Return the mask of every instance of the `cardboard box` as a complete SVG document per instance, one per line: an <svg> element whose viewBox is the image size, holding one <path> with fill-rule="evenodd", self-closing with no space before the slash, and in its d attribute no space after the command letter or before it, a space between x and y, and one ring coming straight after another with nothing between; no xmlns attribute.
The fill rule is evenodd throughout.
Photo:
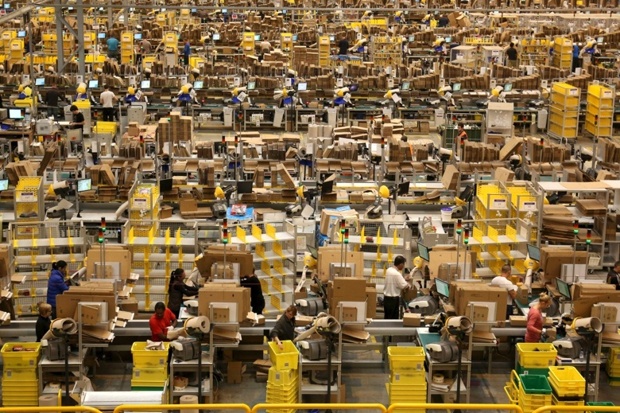
<svg viewBox="0 0 620 413"><path fill-rule="evenodd" d="M99 248L92 248L88 251L87 260L87 270L86 275L89 279L93 276L97 275L97 278L115 278L117 275L119 280L126 280L131 272L131 254L126 247L110 244L106 244L106 251L105 260L107 270L102 274L96 275L96 268L100 263L100 253Z"/></svg>
<svg viewBox="0 0 620 413"><path fill-rule="evenodd" d="M481 283L477 283L466 285L466 283L457 284L454 297L451 296L457 315L470 315L470 308L469 304L472 302L491 302L495 303L496 310L495 321L505 321L505 310L507 306L507 292L504 288L491 286Z"/></svg>
<svg viewBox="0 0 620 413"><path fill-rule="evenodd" d="M212 318L210 309L211 303L237 303L236 317L229 315L229 321L235 322L239 322L243 321L250 310L250 288L238 287L230 284L208 283L199 290L199 296L198 315L205 316ZM224 317L224 313L218 313L218 316Z"/></svg>
<svg viewBox="0 0 620 413"><path fill-rule="evenodd" d="M242 376L245 371L245 367L241 361L229 361L227 369L227 384L240 384L242 381Z"/></svg>
<svg viewBox="0 0 620 413"><path fill-rule="evenodd" d="M366 286L366 312L367 310L366 318L376 318L377 302L377 294L376 287L372 287Z"/></svg>
<svg viewBox="0 0 620 413"><path fill-rule="evenodd" d="M345 225L349 227L356 226L359 219L358 213L354 210L340 211L329 209L324 209L321 211L320 230L321 234L327 235L331 235L331 230L341 219L345 219Z"/></svg>
<svg viewBox="0 0 620 413"><path fill-rule="evenodd" d="M545 247L541 248L541 268L544 273L545 281L549 282L556 278L561 277L562 264L573 264L573 258L575 263L576 264L586 264L588 257L587 251L581 251L573 252L572 247L568 246L566 247Z"/></svg>
<svg viewBox="0 0 620 413"><path fill-rule="evenodd" d="M165 205L161 207L160 214L160 219L164 219L172 217L173 213L173 207L166 205Z"/></svg>
<svg viewBox="0 0 620 413"><path fill-rule="evenodd" d="M318 261L317 265L318 269L318 275L322 282L326 282L334 278L335 274L332 271L332 263L336 268L340 267L340 263L344 261L341 254L341 248L337 245L333 245L329 246L321 247L318 250ZM352 277L357 278L363 278L364 259L362 252L348 251L346 254L347 269L352 267L354 270L351 274ZM344 275L341 271L340 275ZM347 274L349 271L345 271Z"/></svg>
<svg viewBox="0 0 620 413"><path fill-rule="evenodd" d="M422 324L422 320L423 322L422 316L419 314L410 313L406 313L404 314L403 315L403 326L406 327L420 327Z"/></svg>
<svg viewBox="0 0 620 413"><path fill-rule="evenodd" d="M342 309L342 319L339 321L344 322L349 321L353 322L357 321L357 308L355 307L343 306Z"/></svg>

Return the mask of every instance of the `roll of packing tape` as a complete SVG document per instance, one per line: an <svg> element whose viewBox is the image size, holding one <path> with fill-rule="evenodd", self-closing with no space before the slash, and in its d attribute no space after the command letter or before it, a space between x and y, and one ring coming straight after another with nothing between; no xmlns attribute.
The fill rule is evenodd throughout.
<svg viewBox="0 0 620 413"><path fill-rule="evenodd" d="M210 322L208 318L203 316L188 318L184 325L184 327L188 332L191 336L191 332L188 331L188 329L192 330L197 330L203 333L208 333L210 330Z"/></svg>
<svg viewBox="0 0 620 413"><path fill-rule="evenodd" d="M198 404L199 400L197 396L191 395L184 395L180 397L180 404ZM200 411L197 409L182 409L181 408L180 413L197 413Z"/></svg>
<svg viewBox="0 0 620 413"><path fill-rule="evenodd" d="M39 406L51 407L58 406L59 404L59 399L57 395L49 394L47 395L43 395L39 397Z"/></svg>
<svg viewBox="0 0 620 413"><path fill-rule="evenodd" d="M440 384L442 384L444 381L444 375L442 374L433 374L432 379L433 383Z"/></svg>

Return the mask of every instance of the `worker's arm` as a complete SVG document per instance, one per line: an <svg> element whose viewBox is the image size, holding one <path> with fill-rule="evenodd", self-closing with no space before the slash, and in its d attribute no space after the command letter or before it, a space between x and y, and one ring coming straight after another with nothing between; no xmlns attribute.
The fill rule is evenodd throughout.
<svg viewBox="0 0 620 413"><path fill-rule="evenodd" d="M167 339L166 332L161 329L158 324L151 319L152 320L149 320L150 329L152 333L153 336L158 337L161 341L165 341Z"/></svg>
<svg viewBox="0 0 620 413"><path fill-rule="evenodd" d="M517 295L517 291L514 289L512 289L508 291L509 296L514 300L515 298L516 300Z"/></svg>

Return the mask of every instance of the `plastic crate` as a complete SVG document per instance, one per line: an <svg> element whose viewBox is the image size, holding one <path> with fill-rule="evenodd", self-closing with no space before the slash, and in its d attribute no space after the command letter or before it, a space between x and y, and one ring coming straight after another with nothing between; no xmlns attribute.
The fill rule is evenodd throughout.
<svg viewBox="0 0 620 413"><path fill-rule="evenodd" d="M549 382L555 393L560 397L583 396L585 393L585 380L576 368L572 366L553 366L549 368Z"/></svg>
<svg viewBox="0 0 620 413"><path fill-rule="evenodd" d="M593 406L608 407L615 406L613 402L603 401L599 402L588 402L587 401L586 406ZM601 413L603 412L591 411L588 413Z"/></svg>
<svg viewBox="0 0 620 413"><path fill-rule="evenodd" d="M295 370L298 368L299 358L299 351L293 342L289 340L281 341L284 350L280 350L276 342L270 341L269 344L269 354L272 365L276 370Z"/></svg>
<svg viewBox="0 0 620 413"><path fill-rule="evenodd" d="M545 376L535 375L519 375L520 387L524 394L529 395L547 395L552 393L552 389L549 384L548 380Z"/></svg>
<svg viewBox="0 0 620 413"><path fill-rule="evenodd" d="M22 380L26 381L33 380L37 380L38 370L35 368L12 368L10 369L4 368L3 375L3 381L18 380Z"/></svg>
<svg viewBox="0 0 620 413"><path fill-rule="evenodd" d="M26 342L22 343L16 342L9 342L3 346L0 352L2 354L4 369L20 368L29 367L36 368L38 364L38 360L41 346L40 343ZM16 347L21 347L23 351L12 351Z"/></svg>
<svg viewBox="0 0 620 413"><path fill-rule="evenodd" d="M423 347L418 347L408 346L404 347L394 346L390 346L388 349L388 354L391 372L396 372L412 370L424 370L425 351Z"/></svg>
<svg viewBox="0 0 620 413"><path fill-rule="evenodd" d="M147 350L146 348L147 342L133 342L131 349L134 367L141 369L146 368L162 367L167 365L167 361L169 352L169 343L163 342L164 350Z"/></svg>
<svg viewBox="0 0 620 413"><path fill-rule="evenodd" d="M152 381L131 379L131 390L148 391L158 391L163 390L166 384L166 380Z"/></svg>
<svg viewBox="0 0 620 413"><path fill-rule="evenodd" d="M549 373L549 367L539 368L525 368L518 363L517 364L515 368L517 374L522 375L528 375L530 374L535 375L539 375L547 377Z"/></svg>
<svg viewBox="0 0 620 413"><path fill-rule="evenodd" d="M518 359L518 363L525 368L539 368L553 366L555 363L557 352L556 348L550 343L517 343Z"/></svg>
<svg viewBox="0 0 620 413"><path fill-rule="evenodd" d="M268 379L267 381L268 385L285 386L297 381L299 375L297 370L278 370L273 367L270 367L268 373Z"/></svg>
<svg viewBox="0 0 620 413"><path fill-rule="evenodd" d="M419 384L426 383L426 374L425 370L405 370L401 372L392 372L390 375L390 383L397 384L410 384L415 385Z"/></svg>
<svg viewBox="0 0 620 413"><path fill-rule="evenodd" d="M563 406L583 406L585 405L585 401L583 399L579 400L560 400L554 395L552 395L552 405Z"/></svg>
<svg viewBox="0 0 620 413"><path fill-rule="evenodd" d="M132 374L132 380L145 381L153 382L153 381L157 382L166 381L168 378L168 374L166 366L159 368L134 368Z"/></svg>
<svg viewBox="0 0 620 413"><path fill-rule="evenodd" d="M427 388L426 383L417 385L407 384L402 384L386 383L386 389L390 398L397 397L401 399L421 399L426 400L427 394Z"/></svg>
<svg viewBox="0 0 620 413"><path fill-rule="evenodd" d="M38 399L39 396L38 391L38 380L27 381L17 380L3 380L2 387L2 393L3 399L6 397L12 398L21 397L28 399L33 398Z"/></svg>

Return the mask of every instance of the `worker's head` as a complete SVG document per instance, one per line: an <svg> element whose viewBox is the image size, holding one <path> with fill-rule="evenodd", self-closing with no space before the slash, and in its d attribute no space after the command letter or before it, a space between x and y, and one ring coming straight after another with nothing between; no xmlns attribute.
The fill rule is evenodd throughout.
<svg viewBox="0 0 620 413"><path fill-rule="evenodd" d="M549 295L543 292L544 293L540 293L539 297L539 301L540 305L543 309L549 308L549 307L551 304L551 299Z"/></svg>
<svg viewBox="0 0 620 413"><path fill-rule="evenodd" d="M285 311L285 315L288 319L292 319L296 316L297 312L297 307L294 305L290 305Z"/></svg>
<svg viewBox="0 0 620 413"><path fill-rule="evenodd" d="M185 278L185 273L184 269L180 268L176 268L172 273L172 277L175 279L182 280Z"/></svg>
<svg viewBox="0 0 620 413"><path fill-rule="evenodd" d="M406 262L406 260L403 256L399 255L395 257L394 262L394 267L395 267L400 271L402 271Z"/></svg>
<svg viewBox="0 0 620 413"><path fill-rule="evenodd" d="M157 302L155 306L155 314L157 318L162 318L164 315L166 307L164 303L162 302Z"/></svg>
<svg viewBox="0 0 620 413"><path fill-rule="evenodd" d="M109 90L109 86L107 85L108 84L104 85L104 90L107 91Z"/></svg>
<svg viewBox="0 0 620 413"><path fill-rule="evenodd" d="M509 265L503 265L501 269L501 274L502 276L507 278L511 276L511 266Z"/></svg>
<svg viewBox="0 0 620 413"><path fill-rule="evenodd" d="M79 112L79 110L76 105L71 105L70 110L73 114L75 114Z"/></svg>
<svg viewBox="0 0 620 413"><path fill-rule="evenodd" d="M51 315L52 311L52 306L49 304L42 302L38 304L38 311L40 316L43 317L48 317Z"/></svg>
<svg viewBox="0 0 620 413"><path fill-rule="evenodd" d="M63 273L66 273L67 265L66 261L60 260L59 261L52 263L52 268L55 270L57 270Z"/></svg>
<svg viewBox="0 0 620 413"><path fill-rule="evenodd" d="M128 94L130 95L134 95L135 93L135 88L133 87L128 87Z"/></svg>
<svg viewBox="0 0 620 413"><path fill-rule="evenodd" d="M514 43L512 41L510 44L511 49L512 48L514 47Z"/></svg>
<svg viewBox="0 0 620 413"><path fill-rule="evenodd" d="M620 260L614 263L614 271L619 272L620 274Z"/></svg>
<svg viewBox="0 0 620 413"><path fill-rule="evenodd" d="M459 131L464 129L464 124L461 122L459 122L458 125L458 129Z"/></svg>

